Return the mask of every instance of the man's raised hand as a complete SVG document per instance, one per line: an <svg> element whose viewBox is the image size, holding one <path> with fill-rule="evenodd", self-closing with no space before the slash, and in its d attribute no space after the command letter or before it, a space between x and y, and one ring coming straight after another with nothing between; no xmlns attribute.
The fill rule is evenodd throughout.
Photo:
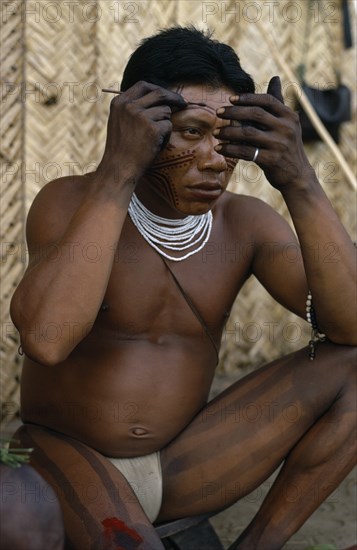
<svg viewBox="0 0 357 550"><path fill-rule="evenodd" d="M180 94L150 83L140 81L126 91L114 98L111 103L107 132L106 146L102 160L98 166L97 173L106 177L117 177L121 181L128 179L137 181L142 175L169 140L172 128L171 119L172 110L177 110L185 108L187 103Z"/></svg>
<svg viewBox="0 0 357 550"><path fill-rule="evenodd" d="M224 111L218 113L219 117L233 121L230 126L226 126L221 129L217 137L225 143L220 144L219 152L225 156L239 158L246 160L254 160L263 170L271 185L282 191L296 187L301 188L311 176L313 172L305 153L301 136L301 131L298 115L283 103L280 80L278 77L273 77L269 83L267 94L259 94L243 93L238 97L230 97L232 106L224 107Z"/></svg>

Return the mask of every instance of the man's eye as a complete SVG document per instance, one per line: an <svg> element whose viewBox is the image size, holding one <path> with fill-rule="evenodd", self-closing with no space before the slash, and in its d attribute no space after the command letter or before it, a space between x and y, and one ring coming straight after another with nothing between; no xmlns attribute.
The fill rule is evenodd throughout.
<svg viewBox="0 0 357 550"><path fill-rule="evenodd" d="M193 138L197 138L202 136L202 131L198 128L190 127L185 128L181 129L181 133L186 137Z"/></svg>

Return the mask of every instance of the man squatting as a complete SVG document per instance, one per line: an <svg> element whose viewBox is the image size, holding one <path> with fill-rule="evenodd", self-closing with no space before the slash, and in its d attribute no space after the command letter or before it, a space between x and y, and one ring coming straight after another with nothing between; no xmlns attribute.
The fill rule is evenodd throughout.
<svg viewBox="0 0 357 550"><path fill-rule="evenodd" d="M11 311L25 354L22 378L22 426L15 437L24 445L35 448L30 462L57 492L63 512L67 548L79 550L121 548L157 549L164 548L151 524L224 509L259 486L281 465L281 470L257 514L230 549L280 549L328 495L337 487L355 463L356 262L354 245L339 221L305 155L297 114L283 104L279 77L271 78L267 93L255 94L253 80L241 67L235 51L194 28L173 27L143 41L131 57L124 72L121 91L111 102L104 156L94 173L61 178L46 185L37 196L28 215L27 234L31 262L12 300ZM305 319L307 309L318 343L278 359L243 378L207 404L223 328L239 290L253 274L279 303ZM272 186L279 190L289 210L298 238L283 218L260 199L225 191L238 159L255 160ZM219 254L203 254L208 247L222 243L231 249L237 242L247 252L231 262L222 262ZM229 413L254 403L263 411L255 423ZM94 242L102 254L99 262L88 262L80 250ZM52 323L61 328L61 337L52 340L34 336ZM329 243L335 243L336 261L332 263L315 254ZM301 257L290 263L282 251L293 244L301 248ZM80 412L94 407L102 413L93 421L87 413L73 415L73 403ZM293 403L300 412L293 423L284 412ZM38 251L55 243L56 261ZM68 258L68 243L76 243L74 256ZM268 403L277 403L272 417ZM292 487L299 498L288 498ZM123 414L113 417L116 408Z"/></svg>

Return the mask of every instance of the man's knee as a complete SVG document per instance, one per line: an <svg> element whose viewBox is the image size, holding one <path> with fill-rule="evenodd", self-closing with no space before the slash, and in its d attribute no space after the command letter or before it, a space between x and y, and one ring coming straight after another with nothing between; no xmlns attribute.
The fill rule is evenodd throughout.
<svg viewBox="0 0 357 550"><path fill-rule="evenodd" d="M338 399L341 412L355 413L357 402L356 398L357 388L357 373L356 369L357 363L357 347L335 344L328 342L328 350L329 356L332 360L334 369L336 374L339 378L340 384L340 390L338 395ZM328 377L331 376L331 371L326 370L324 376ZM355 425L355 416L352 415L354 419L353 425ZM324 384L324 379L322 379L320 384Z"/></svg>
<svg viewBox="0 0 357 550"><path fill-rule="evenodd" d="M344 369L348 372L355 373L357 364L357 346L353 346L334 343L330 341L316 343L316 358L318 358L321 353L321 359L326 357L331 360L337 362L340 368ZM312 361L312 366L314 363Z"/></svg>

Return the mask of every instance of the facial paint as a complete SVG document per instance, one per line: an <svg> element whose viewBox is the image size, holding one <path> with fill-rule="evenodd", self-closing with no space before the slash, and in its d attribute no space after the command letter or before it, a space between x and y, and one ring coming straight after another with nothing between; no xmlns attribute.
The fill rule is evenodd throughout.
<svg viewBox="0 0 357 550"><path fill-rule="evenodd" d="M156 180L160 186L160 188L172 205L173 204L177 209L179 206L179 196L174 182L180 180L195 159L196 155L193 149L182 150L173 146L171 143L160 155L160 158L155 162L152 165L147 172L148 176Z"/></svg>
<svg viewBox="0 0 357 550"><path fill-rule="evenodd" d="M235 168L239 160L231 157L225 157L227 165L227 172L232 172Z"/></svg>

